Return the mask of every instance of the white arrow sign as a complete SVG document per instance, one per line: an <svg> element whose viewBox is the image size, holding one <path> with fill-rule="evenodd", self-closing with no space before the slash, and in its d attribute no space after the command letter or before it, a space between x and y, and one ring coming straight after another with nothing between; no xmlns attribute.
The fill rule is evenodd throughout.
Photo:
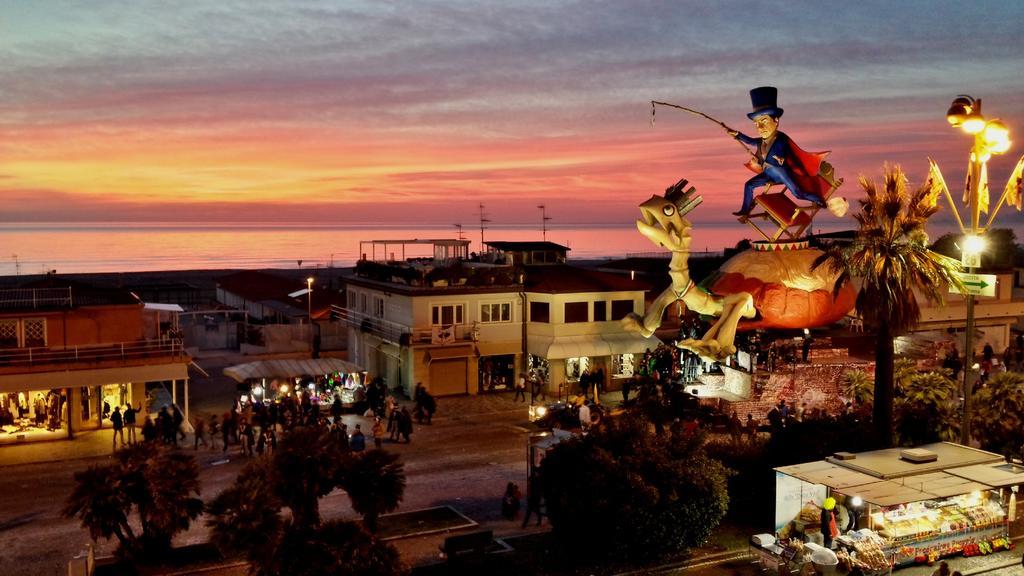
<svg viewBox="0 0 1024 576"><path fill-rule="evenodd" d="M957 273L964 285L965 290L961 291L957 290L955 286L950 286L950 293L958 293L966 295L985 296L995 296L996 292L997 276L989 274L979 274Z"/></svg>

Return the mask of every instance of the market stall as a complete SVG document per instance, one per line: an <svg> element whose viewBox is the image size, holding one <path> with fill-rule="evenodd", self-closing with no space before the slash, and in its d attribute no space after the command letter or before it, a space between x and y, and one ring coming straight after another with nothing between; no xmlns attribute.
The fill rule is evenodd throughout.
<svg viewBox="0 0 1024 576"><path fill-rule="evenodd" d="M335 358L313 359L283 359L259 361L224 368L224 373L238 382L242 402L273 401L290 394L308 395L322 405L330 405L337 396L346 407L350 407L365 399L365 388L368 383L366 371L351 362Z"/></svg>
<svg viewBox="0 0 1024 576"><path fill-rule="evenodd" d="M1024 482L1024 467L1006 463L1000 455L950 443L936 443L913 449L890 449L855 454L841 453L821 461L776 468L776 534L758 536L752 547L764 567L785 574L801 573L810 565L810 556L823 548L836 551L838 574L854 563L867 573L879 574L906 565L934 562L944 556L987 554L1010 548L1009 523L1017 517L1017 486Z"/></svg>

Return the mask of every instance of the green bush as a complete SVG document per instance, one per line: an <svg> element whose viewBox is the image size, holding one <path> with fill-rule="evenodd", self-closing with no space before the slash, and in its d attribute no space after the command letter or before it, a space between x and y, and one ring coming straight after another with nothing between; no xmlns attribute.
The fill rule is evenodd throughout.
<svg viewBox="0 0 1024 576"><path fill-rule="evenodd" d="M564 442L552 450L543 463L541 473L548 514L556 536L566 548L584 550L595 559L647 560L656 555L680 553L703 544L725 515L729 501L727 483L729 472L720 462L708 456L703 447L704 437L700 434L687 434L678 426L659 437L643 419L621 417L607 419L586 437Z"/></svg>

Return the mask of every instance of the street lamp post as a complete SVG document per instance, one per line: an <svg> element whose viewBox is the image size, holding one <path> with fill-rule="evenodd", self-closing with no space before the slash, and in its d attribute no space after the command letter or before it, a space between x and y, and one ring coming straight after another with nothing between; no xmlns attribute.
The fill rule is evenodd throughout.
<svg viewBox="0 0 1024 576"><path fill-rule="evenodd" d="M998 211L1008 201L1020 210L1020 174L1024 162L1022 158L1010 179L994 210L989 211L989 192L987 179L987 163L993 154L1002 154L1010 148L1009 131L1000 120L986 120L981 111L981 100L962 94L954 100L947 112L947 119L951 126L960 128L965 132L974 136L974 143L971 149L964 197L963 202L970 211L970 220L965 223L934 162L931 167L933 181L942 188L964 237L962 249L962 264L970 274L981 266L981 256L986 244L984 234L991 226ZM974 364L973 344L974 320L974 294L968 290L966 294L966 313L965 356L963 382L964 401L961 428L961 444L969 445L971 437L970 427L972 390L969 376ZM985 224L981 222L981 212L989 213Z"/></svg>
<svg viewBox="0 0 1024 576"><path fill-rule="evenodd" d="M308 313L309 337L310 351L312 356L314 349L313 343L312 310L312 285L314 281L314 277L309 277L306 279L307 283L307 297Z"/></svg>

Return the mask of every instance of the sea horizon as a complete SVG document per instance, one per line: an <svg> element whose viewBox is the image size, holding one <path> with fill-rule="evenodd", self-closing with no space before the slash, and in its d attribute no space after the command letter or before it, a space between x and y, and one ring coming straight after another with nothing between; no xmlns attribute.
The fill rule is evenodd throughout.
<svg viewBox="0 0 1024 576"><path fill-rule="evenodd" d="M354 265L361 255L359 243L374 240L455 239L460 236L456 225L435 223L417 224L374 222L348 223L257 222L200 222L40 221L32 222L0 223L0 276L89 273L146 272L221 269L277 269L346 267ZM620 223L601 222L549 223L545 234L538 223L488 223L483 232L484 241L538 241L545 239L568 247L570 260L614 259L633 254L652 254L662 251L640 234L631 220ZM760 238L751 227L735 222L699 222L694 222L692 248L694 252L713 252L734 246L742 240ZM462 225L462 238L471 241L470 251L480 252L481 236L479 226ZM852 229L853 221L826 220L814 233ZM429 245L406 250L405 257L428 256ZM402 258L400 247L389 246L390 257ZM941 224L935 227L935 237L946 231ZM374 258L372 245L362 251Z"/></svg>

